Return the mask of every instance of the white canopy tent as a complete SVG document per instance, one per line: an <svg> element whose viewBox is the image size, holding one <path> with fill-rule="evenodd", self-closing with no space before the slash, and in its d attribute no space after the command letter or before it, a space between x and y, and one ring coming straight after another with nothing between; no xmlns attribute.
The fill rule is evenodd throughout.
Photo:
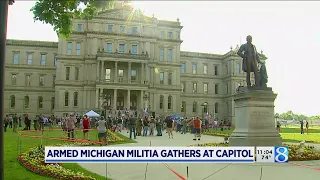
<svg viewBox="0 0 320 180"><path fill-rule="evenodd" d="M84 114L87 115L89 117L100 117L100 115L94 111L92 110L91 110L88 112Z"/></svg>

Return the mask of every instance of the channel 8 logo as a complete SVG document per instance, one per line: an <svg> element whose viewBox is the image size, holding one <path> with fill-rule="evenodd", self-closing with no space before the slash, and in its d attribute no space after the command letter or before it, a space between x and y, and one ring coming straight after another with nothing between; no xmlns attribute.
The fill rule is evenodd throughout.
<svg viewBox="0 0 320 180"><path fill-rule="evenodd" d="M275 149L275 155L274 162L279 163L287 163L289 158L289 152L288 147L284 146L276 146Z"/></svg>

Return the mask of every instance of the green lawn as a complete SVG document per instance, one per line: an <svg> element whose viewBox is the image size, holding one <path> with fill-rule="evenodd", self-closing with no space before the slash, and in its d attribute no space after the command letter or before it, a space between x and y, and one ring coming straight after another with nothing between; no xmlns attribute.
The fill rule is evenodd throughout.
<svg viewBox="0 0 320 180"><path fill-rule="evenodd" d="M4 166L5 174L5 179L19 179L23 178L25 180L43 180L52 179L47 177L41 176L29 171L19 164L17 157L21 152L25 152L30 148L35 147L41 145L51 145L65 143L57 140L44 139L25 137L18 136L18 133L13 133L10 127L4 134L4 144L5 154L4 158L5 168ZM62 165L69 169L82 172L99 180L106 180L106 178L88 171L84 169L77 164L73 163L67 163ZM62 137L63 135L62 131L55 130L50 132L46 131L44 132L44 136L53 137ZM116 134L126 141L121 143L131 143L136 142L123 136L119 134ZM41 135L41 132L24 132L24 134L37 135ZM97 141L96 132L90 134L90 138ZM75 137L83 138L81 132L77 132ZM18 146L20 141L21 143L20 147Z"/></svg>
<svg viewBox="0 0 320 180"><path fill-rule="evenodd" d="M307 135L306 131L305 134L300 134L300 128L296 128L281 128L280 133L281 136L285 142L296 142L307 141L311 141L316 143L320 143L320 128L316 127L312 127L312 129L309 129L309 133ZM208 135L211 133L227 134L229 135L232 133L233 129L229 130L225 130L221 131L220 129L210 129L209 133L205 133Z"/></svg>

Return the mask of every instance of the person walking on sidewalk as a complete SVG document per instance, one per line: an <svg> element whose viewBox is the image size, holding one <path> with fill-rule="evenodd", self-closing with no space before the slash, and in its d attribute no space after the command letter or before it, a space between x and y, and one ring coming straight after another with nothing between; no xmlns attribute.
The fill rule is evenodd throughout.
<svg viewBox="0 0 320 180"><path fill-rule="evenodd" d="M68 134L68 138L72 137L70 138L74 139L75 138L74 133L75 125L77 121L77 120L74 114L70 114L72 115L70 117L66 119L66 122Z"/></svg>
<svg viewBox="0 0 320 180"><path fill-rule="evenodd" d="M198 116L197 118L193 120L193 124L195 131L195 135L193 140L196 140L198 138L199 141L201 137L201 125L202 123L200 119L199 118Z"/></svg>
<svg viewBox="0 0 320 180"><path fill-rule="evenodd" d="M173 119L169 117L167 117L166 122L166 128L168 135L169 139L172 138L173 140Z"/></svg>

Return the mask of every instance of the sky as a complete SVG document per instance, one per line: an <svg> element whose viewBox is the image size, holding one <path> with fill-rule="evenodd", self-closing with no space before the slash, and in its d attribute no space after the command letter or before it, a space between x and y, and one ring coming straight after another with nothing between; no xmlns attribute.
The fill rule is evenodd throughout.
<svg viewBox="0 0 320 180"><path fill-rule="evenodd" d="M181 46L181 50L188 51L221 54L228 52L230 48L245 43L245 37L250 34L253 38L253 42L256 46L258 51L262 51L268 58L267 63L267 67L269 79L268 86L272 87L274 92L278 94L275 104L275 111L279 113L285 112L289 110L310 116L320 114L320 110L317 105L320 102L318 78L320 74L320 60L317 56L320 45L320 25L319 21L320 17L320 2L277 2L273 1L267 2L249 2L187 1L132 1L134 6L143 10L145 14L150 16L153 14L159 19L176 21L178 17L183 26L181 37L184 41ZM29 1L17 1L14 5L9 7L8 28L7 39L14 39L32 40L49 41L57 41L58 39L56 34L53 30L52 26L38 22L34 22L32 12L29 11L35 2Z"/></svg>

